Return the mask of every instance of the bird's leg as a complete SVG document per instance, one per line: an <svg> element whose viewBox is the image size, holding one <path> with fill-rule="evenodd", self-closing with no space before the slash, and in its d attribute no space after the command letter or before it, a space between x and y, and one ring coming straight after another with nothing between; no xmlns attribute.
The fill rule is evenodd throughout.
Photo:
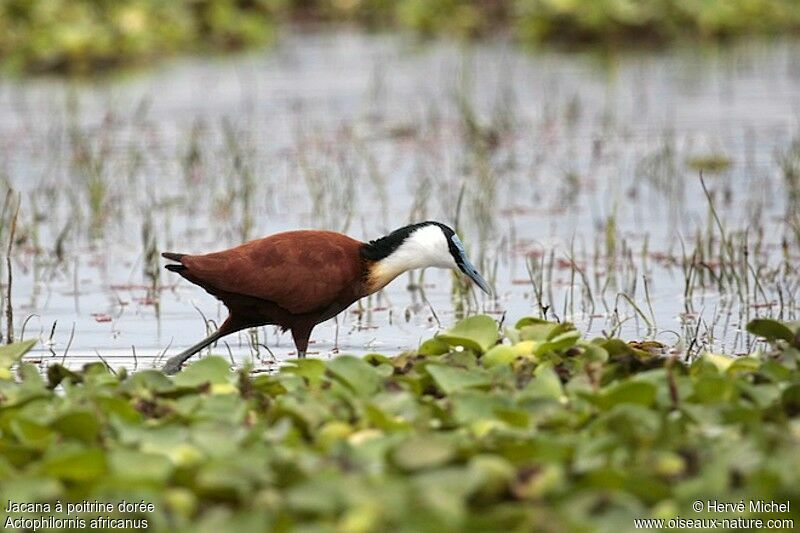
<svg viewBox="0 0 800 533"><path fill-rule="evenodd" d="M311 332L315 324L298 324L291 328L292 336L298 352L298 358L303 359L305 358Z"/></svg>
<svg viewBox="0 0 800 533"><path fill-rule="evenodd" d="M182 364L193 355L216 341L220 338L229 333L229 331L225 331L221 328L198 343L188 348L182 352L168 359L162 369L164 373L169 375L177 373L181 368Z"/></svg>

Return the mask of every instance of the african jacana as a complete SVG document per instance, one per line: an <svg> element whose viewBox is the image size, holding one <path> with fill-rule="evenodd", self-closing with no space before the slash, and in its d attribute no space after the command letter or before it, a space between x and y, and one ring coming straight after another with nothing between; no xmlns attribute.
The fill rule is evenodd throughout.
<svg viewBox="0 0 800 533"><path fill-rule="evenodd" d="M489 286L467 257L462 242L451 228L438 222L428 221L403 227L382 238L365 243L336 232L311 230L289 231L246 243L228 250L202 255L163 253L163 257L179 263L165 266L201 287L224 303L230 314L216 332L168 360L163 369L168 375L177 372L188 358L225 335L247 328L273 324L290 330L300 358L305 356L311 332L315 325L334 317L360 298L378 291L399 275L409 270L428 267L458 269L474 281L484 292L489 293Z"/></svg>

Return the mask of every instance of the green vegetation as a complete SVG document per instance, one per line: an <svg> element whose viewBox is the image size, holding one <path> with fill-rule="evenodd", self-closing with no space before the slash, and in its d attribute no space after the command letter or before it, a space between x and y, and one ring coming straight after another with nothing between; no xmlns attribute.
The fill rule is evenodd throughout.
<svg viewBox="0 0 800 533"><path fill-rule="evenodd" d="M518 20L517 27L522 38L528 41L598 42L634 41L668 42L682 37L717 38L756 33L769 34L798 32L800 28L800 4L792 0L519 0L518 5Z"/></svg>
<svg viewBox="0 0 800 533"><path fill-rule="evenodd" d="M51 365L45 379L31 363L13 366L31 342L0 349L0 490L3 502L133 501L153 503L155 512L125 515L147 519L156 530L189 531L288 529L298 525L316 531L566 530L631 530L634 518L756 517L748 510L731 514L694 512L693 501L792 500L791 512L761 514L763 518L800 520L796 504L800 482L800 326L763 319L750 322L749 332L769 340L770 350L736 358L707 353L685 365L656 342L628 343L618 339L585 340L570 326L526 317L500 334L494 319L475 315L410 352L391 358L377 355L291 362L275 374L233 373L224 359L208 356L171 378L150 369L129 375L94 362L78 372Z"/></svg>
<svg viewBox="0 0 800 533"><path fill-rule="evenodd" d="M12 67L29 71L68 71L87 72L126 63L145 61L178 51L197 49L217 50L234 49L266 41L273 35L273 12L270 0L169 0L3 0L0 4L0 54Z"/></svg>
<svg viewBox="0 0 800 533"><path fill-rule="evenodd" d="M424 35L442 34L474 36L508 27L522 43L560 42L565 43L667 42L681 38L716 38L747 34L797 33L800 28L800 4L794 0L354 0L350 1L320 0L175 0L168 2L150 0L3 0L0 4L0 57L14 67L29 71L89 71L130 62L140 62L177 51L236 49L270 40L277 22L296 20L354 21L370 27L395 27L409 29Z"/></svg>

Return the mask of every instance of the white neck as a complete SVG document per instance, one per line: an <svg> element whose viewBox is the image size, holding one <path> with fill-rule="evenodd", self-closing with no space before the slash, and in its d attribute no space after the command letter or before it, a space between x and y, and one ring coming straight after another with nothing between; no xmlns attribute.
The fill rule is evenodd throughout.
<svg viewBox="0 0 800 533"><path fill-rule="evenodd" d="M372 266L369 276L369 293L374 292L382 288L402 273L415 269L431 267L446 268L457 268L455 261L449 251L449 246L445 236L441 229L435 225L421 227L413 232L392 254L377 262Z"/></svg>

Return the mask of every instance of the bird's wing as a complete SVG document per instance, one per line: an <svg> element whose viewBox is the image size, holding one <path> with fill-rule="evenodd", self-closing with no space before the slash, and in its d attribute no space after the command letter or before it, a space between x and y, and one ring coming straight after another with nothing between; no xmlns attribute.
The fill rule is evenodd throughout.
<svg viewBox="0 0 800 533"><path fill-rule="evenodd" d="M352 291L356 284L360 284L363 271L360 255L361 242L338 233L319 231L293 231L278 234L217 253L182 257L181 262L186 268L191 280L207 289L214 289L270 301L295 314L325 310L334 304L343 293Z"/></svg>

